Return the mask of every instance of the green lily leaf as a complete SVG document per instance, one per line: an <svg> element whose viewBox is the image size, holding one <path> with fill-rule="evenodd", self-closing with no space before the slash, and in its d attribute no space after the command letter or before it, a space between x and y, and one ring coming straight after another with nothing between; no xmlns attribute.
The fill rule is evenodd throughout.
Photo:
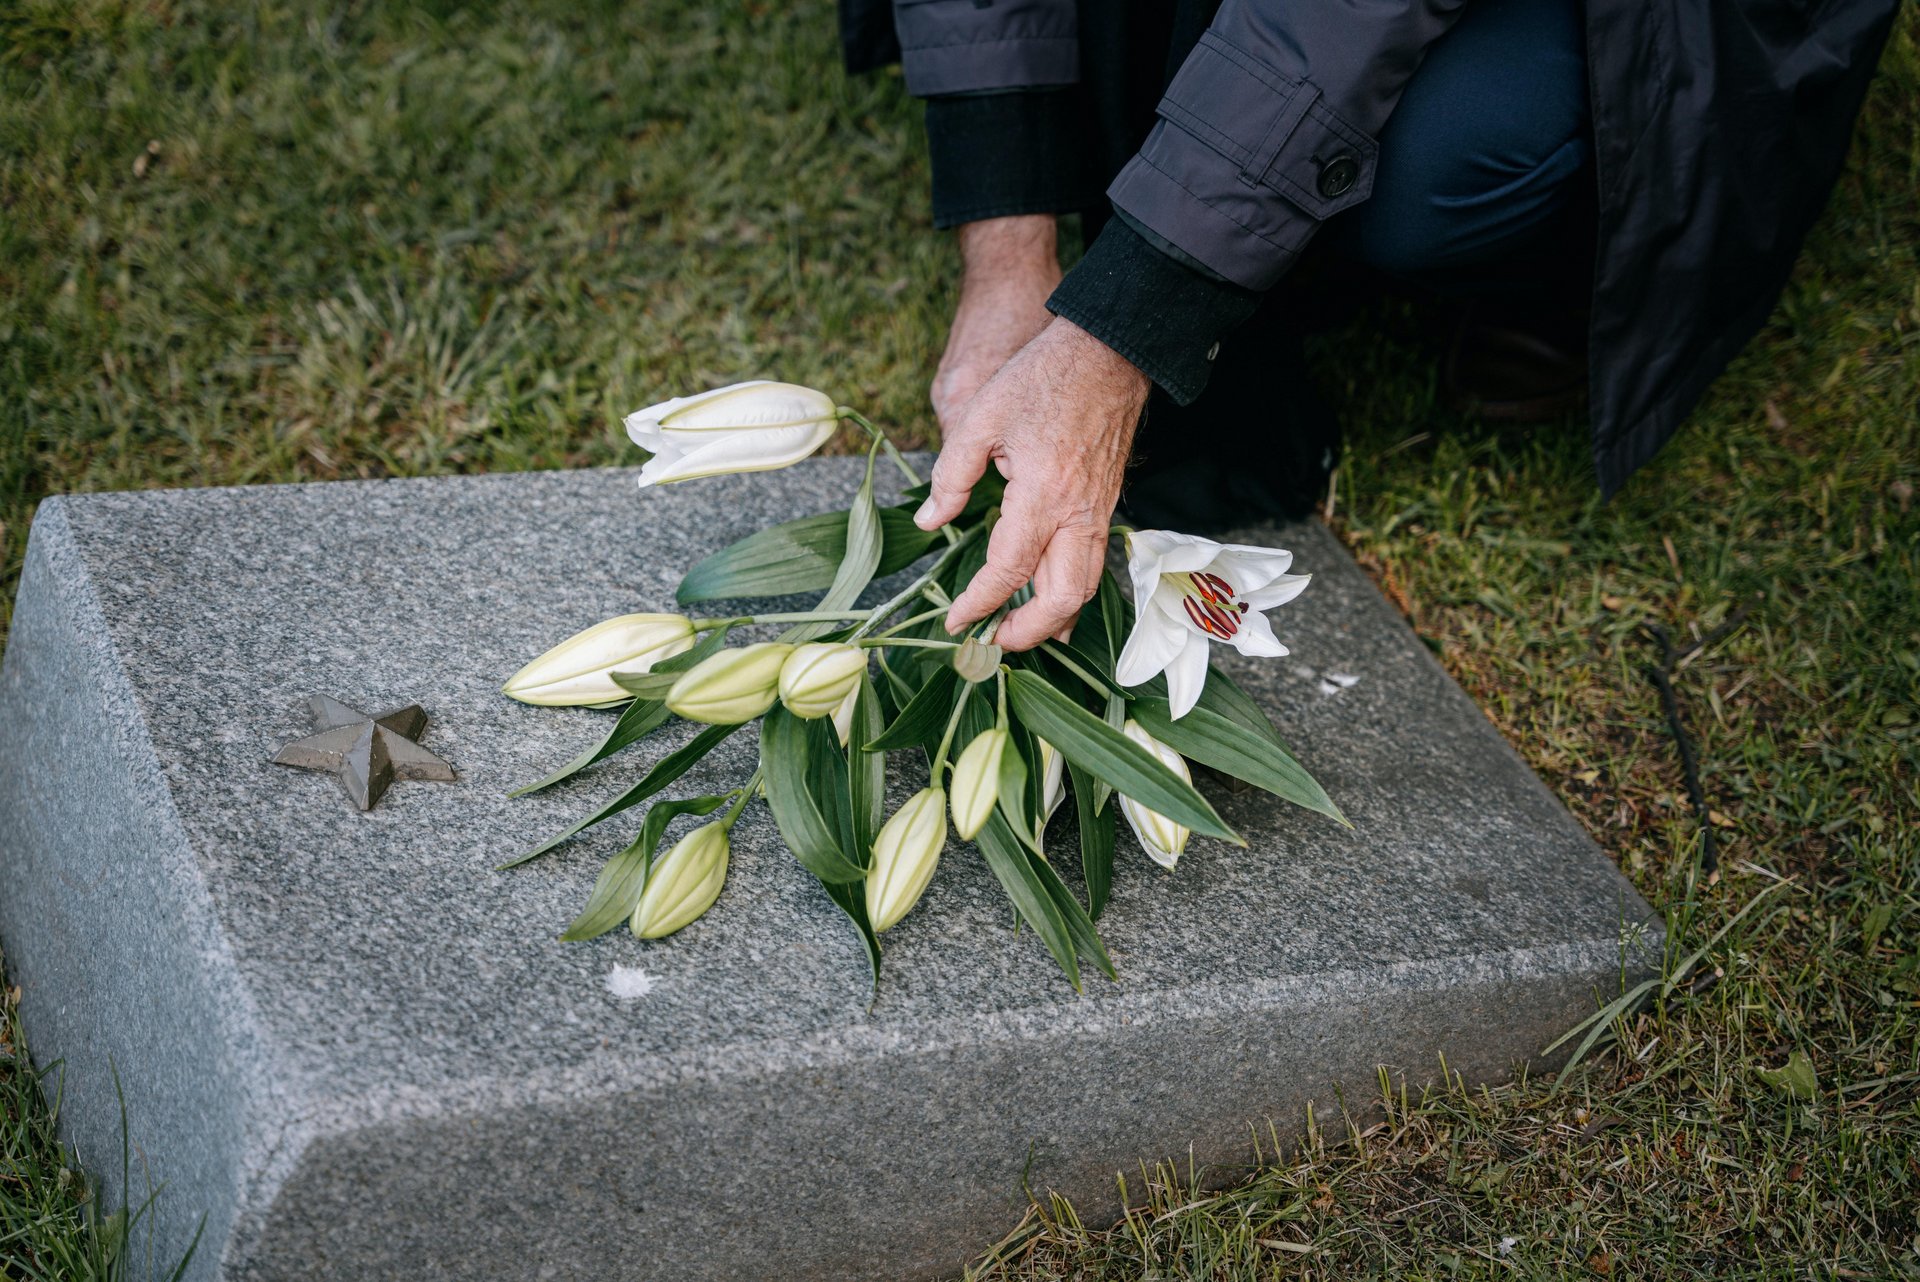
<svg viewBox="0 0 1920 1282"><path fill-rule="evenodd" d="M873 579L882 559L884 539L880 515L873 497L874 466L879 448L877 442L868 455L866 471L847 512L843 555L830 586L814 607L822 612L850 609ZM787 630L781 638L789 643L798 644L816 638L836 629L837 625L829 621L797 625Z"/></svg>
<svg viewBox="0 0 1920 1282"><path fill-rule="evenodd" d="M932 669L924 682L895 719L877 738L862 745L865 752L881 752L932 744L938 740L952 711L956 688L961 685L959 676L952 667L943 663Z"/></svg>
<svg viewBox="0 0 1920 1282"><path fill-rule="evenodd" d="M831 587L847 557L849 524L846 512L832 511L780 524L750 535L696 564L681 581L675 597L683 605L728 598L781 596L823 591ZM936 532L921 531L912 522L913 504L877 509L882 554L870 577L883 577L906 568L926 553L940 537Z"/></svg>
<svg viewBox="0 0 1920 1282"><path fill-rule="evenodd" d="M869 674L862 677L848 739L847 759L850 793L850 808L857 848L862 851L870 850L884 821L887 757L885 752L864 752L859 745L879 737L882 729L881 699Z"/></svg>
<svg viewBox="0 0 1920 1282"><path fill-rule="evenodd" d="M1088 890L1088 908L1091 919L1097 920L1110 898L1116 830L1116 807L1101 807L1095 779L1079 766L1069 765L1068 769L1077 812L1083 875Z"/></svg>
<svg viewBox="0 0 1920 1282"><path fill-rule="evenodd" d="M1218 816L1210 804L1189 784L1177 777L1149 752L1031 672L1018 669L1009 675L1008 690L1014 712L1031 730L1052 744L1072 764L1077 764L1124 795L1198 833L1245 846L1244 840Z"/></svg>
<svg viewBox="0 0 1920 1282"><path fill-rule="evenodd" d="M551 838L540 846L497 867L503 869L518 866L544 854L585 829L648 799L676 781L739 726L707 726L688 743L662 760L640 781L605 806Z"/></svg>
<svg viewBox="0 0 1920 1282"><path fill-rule="evenodd" d="M973 486L967 503L954 523L959 524L976 519L992 507L1000 505L1004 501L1005 482L996 469L989 468ZM930 482L922 482L903 490L903 496L909 501L902 506L912 511L929 496L931 488Z"/></svg>
<svg viewBox="0 0 1920 1282"><path fill-rule="evenodd" d="M882 960L882 948L878 937L872 929L866 910L862 882L834 883L822 881L822 885L829 897L845 914L854 925L866 948L872 977L873 995L877 996Z"/></svg>
<svg viewBox="0 0 1920 1282"><path fill-rule="evenodd" d="M1202 704L1177 721L1172 718L1168 702L1158 698L1139 698L1131 704L1132 715L1142 728L1184 756L1249 783L1283 799L1351 826L1318 783L1281 744Z"/></svg>
<svg viewBox="0 0 1920 1282"><path fill-rule="evenodd" d="M663 700L681 674L656 667L650 671L629 673L616 671L610 675L614 683L637 700Z"/></svg>
<svg viewBox="0 0 1920 1282"><path fill-rule="evenodd" d="M761 733L761 757L766 798L784 840L801 864L825 883L847 883L865 878L865 863L854 864L844 852L838 826L809 785L810 747L807 722L793 716L783 706L777 705L763 717Z"/></svg>
<svg viewBox="0 0 1920 1282"><path fill-rule="evenodd" d="M1116 980L1117 974L1090 915L1071 894L1049 862L1037 854L1029 854L1030 866L1044 887L1067 928L1079 957L1090 957L1107 978Z"/></svg>
<svg viewBox="0 0 1920 1282"><path fill-rule="evenodd" d="M1001 756L997 785L996 809L1018 840L1036 854L1041 853L1041 839L1034 820L1035 810L1028 785L1030 772L1018 735L1010 734L1010 741Z"/></svg>
<svg viewBox="0 0 1920 1282"><path fill-rule="evenodd" d="M1076 991L1082 989L1073 935L1043 878L1034 868L1035 860L996 810L974 840L1022 919L1028 923L1048 948Z"/></svg>

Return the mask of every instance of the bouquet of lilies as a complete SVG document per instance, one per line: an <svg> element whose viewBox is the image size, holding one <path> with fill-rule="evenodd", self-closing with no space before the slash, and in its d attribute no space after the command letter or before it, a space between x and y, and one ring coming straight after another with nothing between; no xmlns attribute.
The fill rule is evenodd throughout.
<svg viewBox="0 0 1920 1282"><path fill-rule="evenodd" d="M911 515L927 487L880 429L820 392L791 384L752 381L652 406L626 419L633 440L652 452L641 487L788 466L812 454L849 421L871 437L864 477L847 507L764 529L710 556L687 572L676 594L681 605L820 592L806 611L706 617L648 613L611 618L555 646L508 680L503 693L532 705L621 708L602 742L515 796L550 786L644 738L676 717L702 727L613 800L506 867L539 857L593 824L647 804L636 840L606 863L586 905L561 938L592 939L624 921L645 940L674 934L706 913L726 883L730 831L749 802L763 798L788 847L859 931L878 982L882 935L915 908L947 849L949 832L975 844L1015 908L1078 988L1083 961L1114 975L1095 925L1110 895L1119 815L1152 861L1172 871L1194 835L1245 845L1193 785L1189 760L1345 823L1330 799L1287 750L1264 713L1208 660L1216 642L1253 656L1285 656L1264 614L1306 588L1287 551L1218 543L1169 531L1116 529L1126 548L1132 605L1108 572L1068 640L1009 654L992 642L999 615L951 637L940 620L983 562L1003 488L989 471L958 518L934 531L919 530ZM760 763L750 778L720 794L664 799L663 794L716 746L757 721ZM1072 785L1085 904L1063 882L1047 854L1045 831ZM900 753L924 756L927 784L890 815L885 809L889 765ZM881 508L874 498L874 471L883 453L909 480L908 503ZM905 577L877 606L858 605L872 584ZM712 818L658 853L673 822ZM775 639L743 640L761 627L782 628Z"/></svg>

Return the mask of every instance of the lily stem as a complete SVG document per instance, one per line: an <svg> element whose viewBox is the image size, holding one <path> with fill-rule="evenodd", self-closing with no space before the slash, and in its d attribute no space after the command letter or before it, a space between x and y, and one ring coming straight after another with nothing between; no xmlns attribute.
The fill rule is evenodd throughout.
<svg viewBox="0 0 1920 1282"><path fill-rule="evenodd" d="M935 608L910 617L906 620L876 634L880 638L890 637L913 626L943 615L946 611L950 603L942 602Z"/></svg>
<svg viewBox="0 0 1920 1282"><path fill-rule="evenodd" d="M764 766L759 766L746 784L737 790L738 796L721 821L724 826L729 832L739 817L748 801L752 798L762 781L764 773Z"/></svg>
<svg viewBox="0 0 1920 1282"><path fill-rule="evenodd" d="M947 548L927 571L888 601L871 612L867 619L847 640L856 641L866 636L928 587L972 540L979 536L983 527L976 527L960 537Z"/></svg>
<svg viewBox="0 0 1920 1282"><path fill-rule="evenodd" d="M836 408L839 416L863 428L886 453L910 484L919 485L924 480L893 444L884 431L856 410L846 406L841 406Z"/></svg>
<svg viewBox="0 0 1920 1282"><path fill-rule="evenodd" d="M1092 674L1071 656L1065 648L1052 641L1043 642L1042 648L1090 686L1104 693L1112 692L1117 682L1099 677Z"/></svg>
<svg viewBox="0 0 1920 1282"><path fill-rule="evenodd" d="M967 698L961 698L956 701L937 751L932 762L930 777L930 784L934 787L941 787L943 774L946 769L949 751L958 726L959 721L967 703Z"/></svg>
<svg viewBox="0 0 1920 1282"><path fill-rule="evenodd" d="M864 638L854 643L862 648L907 648L958 649L962 643L953 641L923 638L885 637Z"/></svg>
<svg viewBox="0 0 1920 1282"><path fill-rule="evenodd" d="M855 622L867 619L870 611L810 611L808 612L774 613L750 616L741 616L693 621L693 629L697 632L713 630L717 628L753 624L826 622Z"/></svg>
<svg viewBox="0 0 1920 1282"><path fill-rule="evenodd" d="M900 452L883 430L857 411L845 406L839 406L836 411L840 416L865 429L879 446L886 452L891 460L911 485L921 485L925 481ZM950 546L954 545L960 536L949 523L939 528Z"/></svg>

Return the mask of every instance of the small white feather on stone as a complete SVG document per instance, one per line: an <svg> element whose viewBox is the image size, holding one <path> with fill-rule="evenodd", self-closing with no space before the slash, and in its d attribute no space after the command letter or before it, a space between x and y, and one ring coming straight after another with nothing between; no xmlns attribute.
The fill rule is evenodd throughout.
<svg viewBox="0 0 1920 1282"><path fill-rule="evenodd" d="M1333 672L1328 672L1322 679L1319 686L1319 692L1324 696L1332 696L1340 693L1356 684L1360 679L1357 675Z"/></svg>
<svg viewBox="0 0 1920 1282"><path fill-rule="evenodd" d="M659 981L642 968L616 965L605 976L605 985L609 993L616 998L624 1000L634 1000L651 996Z"/></svg>

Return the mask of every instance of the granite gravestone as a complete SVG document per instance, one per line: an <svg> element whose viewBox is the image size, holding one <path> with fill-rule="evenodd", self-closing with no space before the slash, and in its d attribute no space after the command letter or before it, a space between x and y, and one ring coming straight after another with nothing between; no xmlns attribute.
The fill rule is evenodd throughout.
<svg viewBox="0 0 1920 1282"><path fill-rule="evenodd" d="M1094 1219L1116 1210L1114 1172L1171 1154L1230 1164L1249 1155L1251 1122L1291 1130L1342 1081L1364 1096L1382 1063L1423 1080L1445 1060L1471 1080L1501 1076L1611 994L1644 954L1649 911L1320 526L1247 534L1292 547L1314 586L1275 620L1294 657L1254 663L1221 653L1356 824L1352 832L1266 797L1206 787L1250 849L1196 841L1171 876L1122 838L1113 903L1101 923L1121 978L1073 993L970 848L951 848L921 907L887 937L887 974L872 1008L862 947L756 805L741 822L727 891L704 921L659 945L620 931L584 945L556 940L639 811L516 871L492 869L621 789L678 737L670 731L543 795L505 798L594 741L608 714L523 707L496 693L506 675L562 636L617 612L671 608L677 575L698 557L769 523L838 504L858 464L824 459L793 470L638 492L632 470L51 498L35 520L0 692L0 926L35 1058L64 1060L64 1127L96 1171L119 1165L118 1068L136 1160L134 1195L159 1184L154 1258L180 1251L205 1214L195 1279L912 1278L952 1273L1019 1219L1025 1183L1071 1194ZM452 764L454 782L400 786L362 813L331 778L273 765L275 749L314 731L308 699L319 690L359 710L423 705L422 747ZM747 777L753 748L743 734L685 779L675 794L719 791ZM1062 870L1073 869L1071 823L1053 831Z"/></svg>

